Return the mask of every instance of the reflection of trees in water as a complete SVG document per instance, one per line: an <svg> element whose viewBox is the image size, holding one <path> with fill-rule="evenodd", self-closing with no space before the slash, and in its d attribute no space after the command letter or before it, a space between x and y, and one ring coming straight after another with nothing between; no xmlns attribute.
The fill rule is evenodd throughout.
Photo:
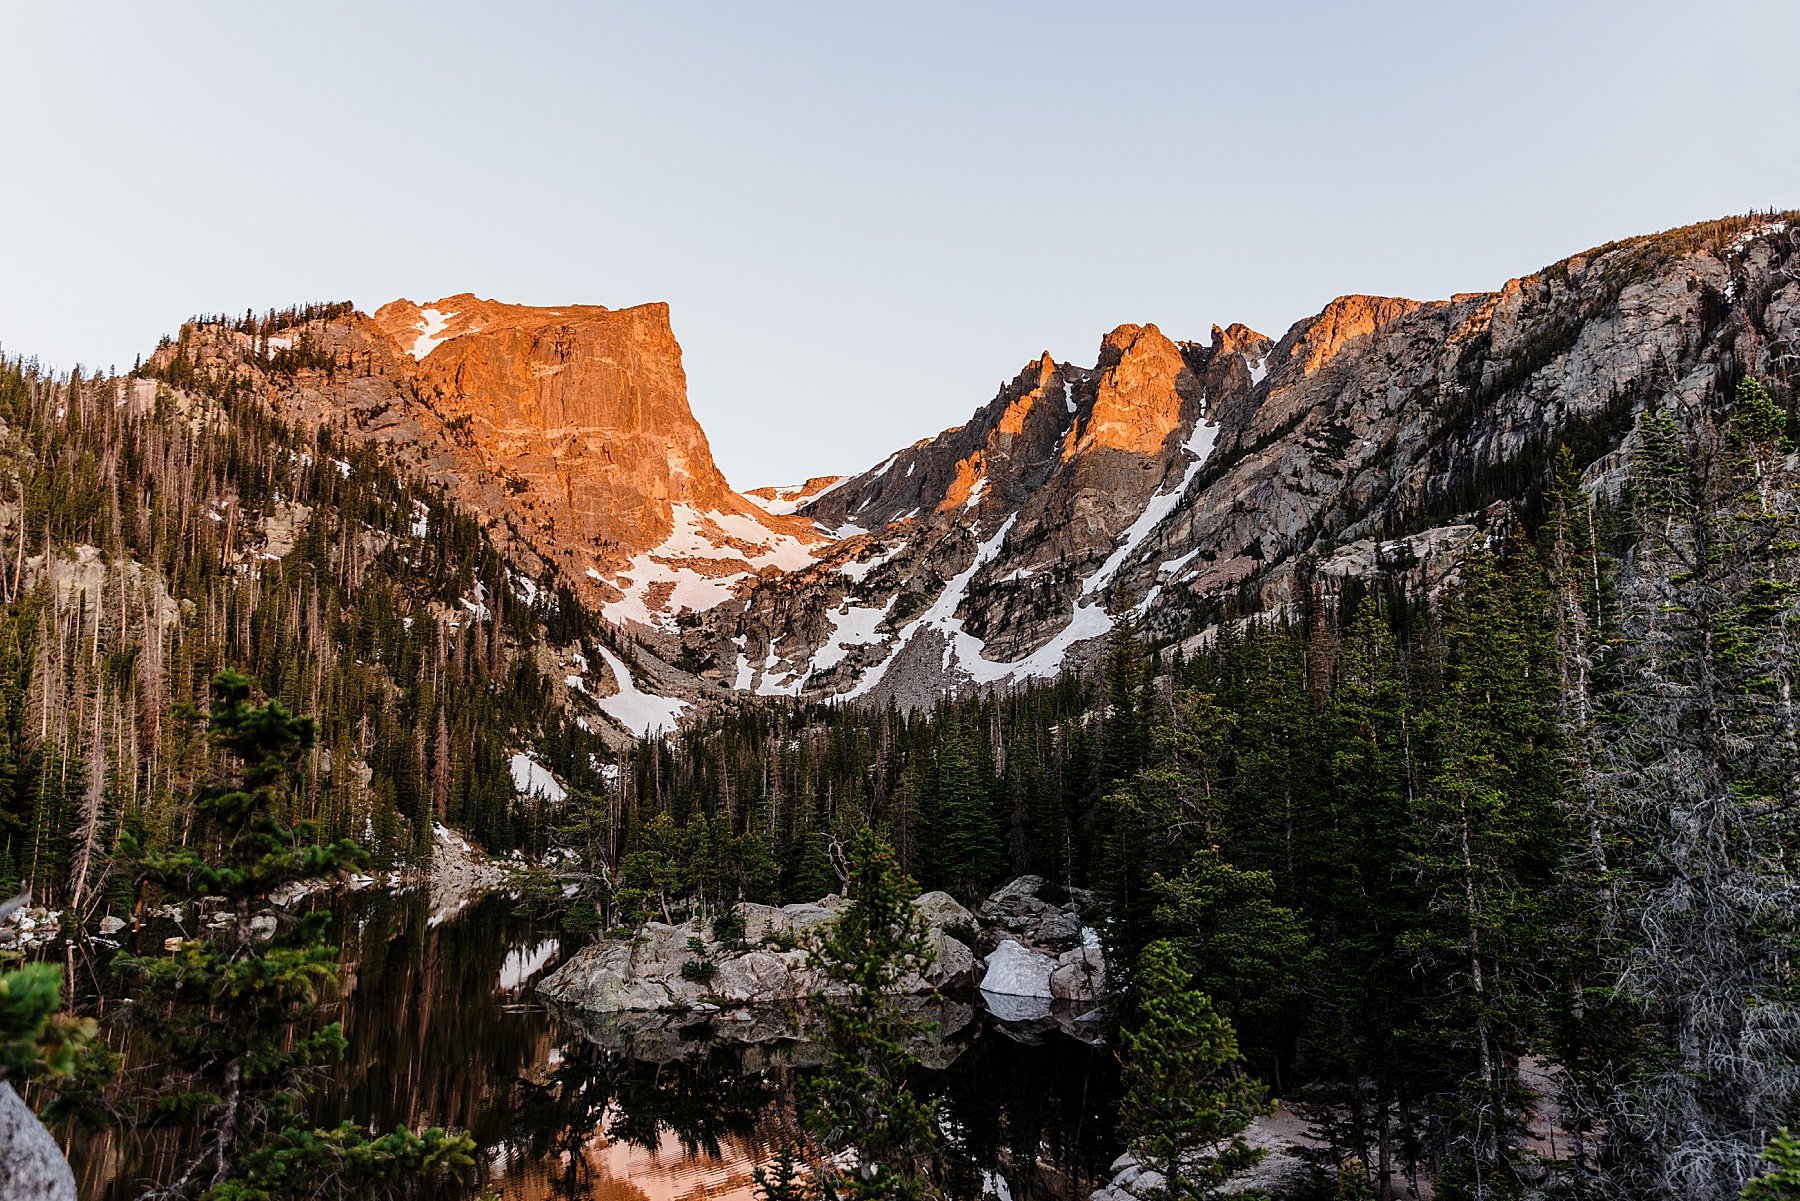
<svg viewBox="0 0 1800 1201"><path fill-rule="evenodd" d="M355 1116L382 1129L427 1118L472 1132L482 1165L465 1196L491 1185L509 1199L555 1198L582 1201L641 1198L637 1172L659 1178L657 1195L682 1196L704 1182L708 1197L749 1197L749 1167L795 1129L795 1081L822 1057L804 1018L792 1032L768 1023L706 1024L640 1015L624 1027L546 1011L527 991L502 992L497 984L509 950L541 942L543 930L500 896L472 906L455 920L432 928L423 897L363 895L335 900L333 932L346 960L341 1018L350 1047L336 1087L321 1088L320 1125ZM984 1174L999 1165L1019 1201L1082 1197L1117 1151L1109 1115L1117 1097L1110 1052L1049 1034L1036 1046L1020 1046L962 1005L946 1007L942 1044L924 1048L916 1082L922 1092L941 1097L952 1128L938 1167L946 1196L980 1196ZM174 1157L166 1142L112 1131L75 1147L82 1197L119 1201L136 1198ZM117 991L101 964L92 977L98 991ZM1039 1148L1055 1167L1037 1167Z"/></svg>
<svg viewBox="0 0 1800 1201"><path fill-rule="evenodd" d="M943 1070L922 1074L922 1085L939 1097L950 1135L942 1145L937 1181L946 1196L982 1196L984 1175L997 1169L1010 1181L1015 1198L1087 1198L1117 1151L1114 1117L1118 1095L1116 1063L1110 1049L1052 1035L1040 1045L1024 1045L993 1030L972 1040L967 1051Z"/></svg>
<svg viewBox="0 0 1800 1201"><path fill-rule="evenodd" d="M621 1051L576 1038L563 1045L560 1062L539 1080L520 1080L510 1108L519 1153L549 1166L556 1196L585 1199L598 1182L588 1151L597 1136L660 1154L672 1138L684 1157L729 1158L737 1152L727 1141L758 1148L763 1124L788 1098L784 1072L745 1069L745 1047L714 1042L676 1061L657 1063L631 1059Z"/></svg>

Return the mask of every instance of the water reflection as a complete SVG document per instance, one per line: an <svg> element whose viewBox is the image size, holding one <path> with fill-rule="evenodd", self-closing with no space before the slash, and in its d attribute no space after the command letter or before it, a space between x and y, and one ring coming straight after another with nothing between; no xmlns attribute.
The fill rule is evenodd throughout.
<svg viewBox="0 0 1800 1201"><path fill-rule="evenodd" d="M357 1115L383 1130L397 1123L450 1125L470 1129L481 1149L479 1170L455 1188L438 1185L425 1196L468 1196L490 1187L503 1198L629 1201L753 1197L752 1170L792 1133L798 1076L822 1055L806 1013L783 1011L708 1020L652 1015L607 1019L554 1011L531 994L529 983L554 965L563 945L503 895L474 904L456 920L432 926L423 897L365 895L333 901L348 963L341 1016L351 1051L318 1116L326 1124ZM940 1014L941 1032L923 1052L915 1086L941 1098L945 1135L938 1172L948 1196L978 1198L1001 1178L1018 1201L1087 1198L1118 1151L1111 1116L1116 1100L1116 1070L1108 1050L1069 1038L1048 1021L1008 1028L977 1007L954 1002ZM75 1139L71 1150L85 1198L126 1201L169 1172L174 1146L111 1134ZM106 979L103 963L90 978Z"/></svg>

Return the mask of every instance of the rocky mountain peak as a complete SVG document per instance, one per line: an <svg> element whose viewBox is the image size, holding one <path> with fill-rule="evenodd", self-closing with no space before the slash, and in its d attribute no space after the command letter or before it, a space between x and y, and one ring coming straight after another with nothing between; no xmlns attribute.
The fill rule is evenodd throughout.
<svg viewBox="0 0 1800 1201"><path fill-rule="evenodd" d="M690 411L680 347L673 334L667 304L653 303L615 310L593 305L523 306L461 294L422 305L400 300L382 307L372 318L399 352L413 360L413 393L459 433L463 449L508 482L515 506L553 538L557 550L584 552L603 577L637 556L684 539L749 551L768 535L804 541L814 536L795 522L768 523L770 515L733 492L712 458L707 438ZM724 515L735 532L725 533L714 518L702 515Z"/></svg>
<svg viewBox="0 0 1800 1201"><path fill-rule="evenodd" d="M1080 415L1064 446L1064 460L1100 449L1115 449L1146 456L1159 453L1173 431L1197 418L1203 387L1179 347L1153 325L1120 325L1103 338L1097 368L1099 375L1091 407Z"/></svg>
<svg viewBox="0 0 1800 1201"><path fill-rule="evenodd" d="M1337 354L1347 343L1370 334L1420 308L1421 302L1404 298L1363 295L1345 295L1332 300L1318 315L1297 325L1283 341L1288 348L1286 358L1296 363L1301 374L1312 374Z"/></svg>

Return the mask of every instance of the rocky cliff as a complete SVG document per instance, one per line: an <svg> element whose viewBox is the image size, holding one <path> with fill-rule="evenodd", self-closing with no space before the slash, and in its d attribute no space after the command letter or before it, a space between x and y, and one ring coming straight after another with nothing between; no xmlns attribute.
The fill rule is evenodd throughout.
<svg viewBox="0 0 1800 1201"><path fill-rule="evenodd" d="M1639 411L1652 404L1711 403L1739 373L1790 370L1797 353L1796 233L1788 216L1747 216L1602 246L1486 292L1433 301L1344 295L1274 339L1239 324L1213 327L1205 342L1174 339L1154 325L1122 325L1102 337L1092 366L1033 360L964 424L904 447L863 473L737 494L722 477L690 409L666 306L528 308L459 295L423 305L397 300L369 316L337 310L268 339L203 324L159 352L239 375L287 416L373 444L479 517L517 556L534 589L556 586L636 636L634 665L606 660L612 681L582 681L627 728L665 727L686 704L738 693L927 703L946 688L1007 686L1089 663L1120 620L1132 618L1163 644L1188 640L1247 615L1294 613L1350 584L1438 587L1469 543L1501 533L1542 484L1557 446L1568 445L1594 487L1612 487L1615 455Z"/></svg>
<svg viewBox="0 0 1800 1201"><path fill-rule="evenodd" d="M422 305L399 299L373 314L337 313L260 341L221 325L193 325L159 355L190 354L206 369L234 371L266 393L285 416L382 445L506 537L538 570L569 583L582 599L616 622L649 633L671 630L680 614L719 603L753 572L799 568L829 541L808 522L771 511L733 492L714 462L707 440L689 407L681 355L665 305L535 307L500 303L463 294Z"/></svg>
<svg viewBox="0 0 1800 1201"><path fill-rule="evenodd" d="M1296 612L1314 597L1330 598L1350 580L1435 588L1471 541L1500 534L1541 486L1558 445L1572 449L1592 486L1604 487L1636 413L1651 404L1714 403L1737 373L1790 370L1797 350L1796 234L1788 217L1745 217L1607 245L1486 292L1427 302L1357 295L1342 296L1274 341L1241 325L1214 328L1207 344L1172 341L1154 326L1123 326L1104 337L1091 369L1041 359L1028 366L967 424L918 443L796 507L843 541L814 565L758 582L743 605L713 611L692 630L692 654L715 680L760 694L887 697L918 705L946 688L1007 685L1089 662L1114 624L1129 614L1163 643L1204 636L1222 620Z"/></svg>

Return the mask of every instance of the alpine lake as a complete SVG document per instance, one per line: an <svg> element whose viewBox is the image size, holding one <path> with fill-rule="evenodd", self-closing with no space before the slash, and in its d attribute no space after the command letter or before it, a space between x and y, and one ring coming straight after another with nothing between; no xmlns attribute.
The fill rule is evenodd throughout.
<svg viewBox="0 0 1800 1201"><path fill-rule="evenodd" d="M345 1060L316 1090L315 1120L327 1126L349 1117L379 1130L440 1125L470 1131L477 1144L475 1168L409 1188L411 1197L660 1201L754 1198L754 1171L797 1131L801 1080L823 1051L793 1013L772 1013L727 1037L697 1015L590 1015L560 1009L531 990L576 944L512 895L495 892L454 911L433 911L425 894L371 890L326 898L345 966L338 1013L350 1048ZM1009 1201L1086 1201L1121 1149L1114 1124L1119 1079L1115 1053L1099 1037L997 997L991 1006L972 993L947 996L931 1014L938 1028L922 1049L912 1086L940 1103L935 1178L947 1197ZM112 1129L61 1132L84 1199L133 1201L177 1174L183 1135ZM75 990L89 1007L119 1003L108 947L90 943L65 949ZM155 924L136 936L154 946L168 933ZM129 1071L155 1072L155 1063L126 1063Z"/></svg>

